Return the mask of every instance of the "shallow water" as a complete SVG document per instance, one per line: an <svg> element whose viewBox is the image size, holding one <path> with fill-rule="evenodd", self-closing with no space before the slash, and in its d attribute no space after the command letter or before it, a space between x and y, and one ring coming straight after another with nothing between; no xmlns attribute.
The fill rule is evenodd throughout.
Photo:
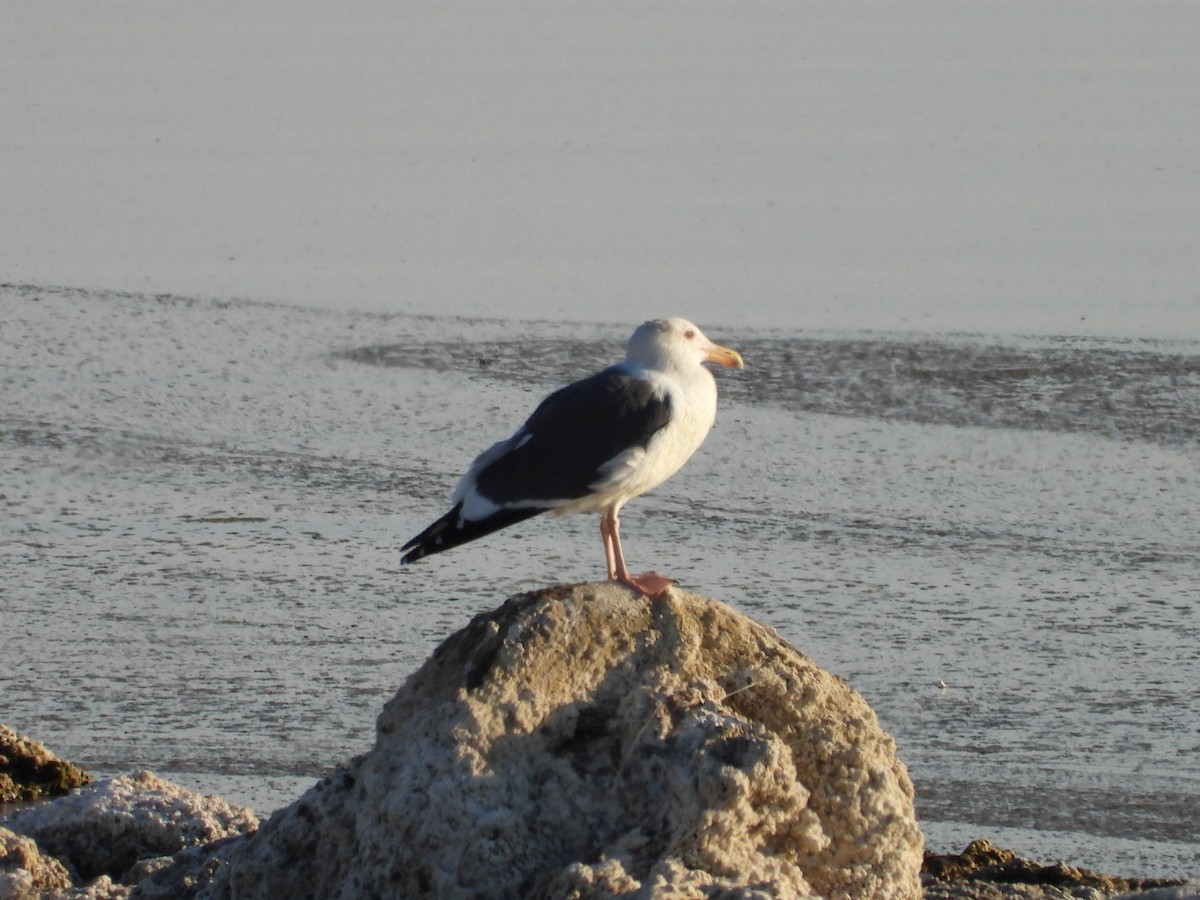
<svg viewBox="0 0 1200 900"><path fill-rule="evenodd" d="M601 578L604 558L593 516L535 519L457 551L400 569L398 546L435 517L471 456L511 431L547 390L617 358L631 322L607 326L333 313L283 307L11 286L0 288L2 531L0 550L0 719L98 773L143 767L266 810L292 800L313 777L370 746L379 707L443 637L511 594L553 582ZM1128 874L1200 873L1200 587L1200 343L755 331L705 324L710 336L743 349L748 369L718 375L723 400L714 434L681 474L622 514L630 565L656 568L763 621L865 695L895 739L916 783L923 826L935 850L994 835L1027 854Z"/></svg>

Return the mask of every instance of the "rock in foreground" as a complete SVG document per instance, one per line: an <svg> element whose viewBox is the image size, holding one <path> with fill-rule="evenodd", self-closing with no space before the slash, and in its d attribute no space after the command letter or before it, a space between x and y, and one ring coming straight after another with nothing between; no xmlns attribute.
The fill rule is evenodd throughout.
<svg viewBox="0 0 1200 900"><path fill-rule="evenodd" d="M925 900L1060 900L1122 900L1135 897L1139 900L1197 900L1196 884L1182 879L1126 878L1096 873L1060 862L1048 865L1020 857L1012 850L996 847L986 840L975 840L962 853L941 855L927 854L922 875L926 883Z"/></svg>
<svg viewBox="0 0 1200 900"><path fill-rule="evenodd" d="M136 774L98 782L49 803L18 809L0 820L7 830L34 843L27 846L10 834L10 869L24 869L33 873L35 885L57 876L59 869L71 875L70 884L90 882L99 877L132 884L141 876L134 866L150 858L174 855L185 848L207 844L222 838L254 831L259 821L250 809L232 806L218 798L199 795L145 771ZM28 846L35 846L40 857L31 855Z"/></svg>
<svg viewBox="0 0 1200 900"><path fill-rule="evenodd" d="M60 759L42 744L18 734L5 725L0 724L0 803L32 800L66 794L72 789L87 784L91 777L76 765Z"/></svg>
<svg viewBox="0 0 1200 900"><path fill-rule="evenodd" d="M0 826L0 899L34 897L42 893L65 890L73 886L70 876L63 863L53 857L42 854L33 840Z"/></svg>
<svg viewBox="0 0 1200 900"><path fill-rule="evenodd" d="M650 896L917 898L923 841L915 820L910 779L865 700L767 629L717 602L675 590L653 603L610 585L561 586L512 599L448 639L383 709L375 748L274 816L258 833L229 845L205 896L228 898L490 897L535 898Z"/></svg>

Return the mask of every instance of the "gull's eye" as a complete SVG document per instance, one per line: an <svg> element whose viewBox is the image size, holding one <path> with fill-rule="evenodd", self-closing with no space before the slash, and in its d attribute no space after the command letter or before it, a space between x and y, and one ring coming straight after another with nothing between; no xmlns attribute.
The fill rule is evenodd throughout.
<svg viewBox="0 0 1200 900"><path fill-rule="evenodd" d="M691 330L686 330L684 334L685 339L693 339L695 336L695 332Z"/></svg>

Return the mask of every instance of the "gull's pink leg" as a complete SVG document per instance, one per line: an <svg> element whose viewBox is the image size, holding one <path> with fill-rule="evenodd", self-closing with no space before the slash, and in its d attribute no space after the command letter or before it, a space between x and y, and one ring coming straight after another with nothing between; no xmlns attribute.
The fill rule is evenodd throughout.
<svg viewBox="0 0 1200 900"><path fill-rule="evenodd" d="M617 580L617 572L615 554L614 554L612 533L609 520L610 511L606 510L602 516L600 526L601 534L605 550L608 580L613 581Z"/></svg>
<svg viewBox="0 0 1200 900"><path fill-rule="evenodd" d="M605 512L601 522L602 533L605 537L606 556L609 564L609 580L616 581L649 598L656 598L662 595L672 586L678 584L677 581L652 571L636 576L630 574L625 563L619 535L619 520L617 516L617 509L615 505Z"/></svg>

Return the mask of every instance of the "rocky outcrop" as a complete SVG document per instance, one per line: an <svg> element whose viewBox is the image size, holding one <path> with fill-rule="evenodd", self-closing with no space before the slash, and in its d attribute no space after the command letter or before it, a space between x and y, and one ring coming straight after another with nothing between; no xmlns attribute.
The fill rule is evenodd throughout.
<svg viewBox="0 0 1200 900"><path fill-rule="evenodd" d="M383 709L373 749L281 811L251 838L228 845L205 896L215 898L536 897L919 897L922 841L913 813L911 784L891 742L862 698L764 627L714 601L676 590L649 602L610 585L563 586L512 599L448 639Z"/></svg>
<svg viewBox="0 0 1200 900"><path fill-rule="evenodd" d="M0 803L23 801L62 795L90 781L90 776L76 765L60 759L42 744L18 734L7 726L0 724Z"/></svg>
<svg viewBox="0 0 1200 900"><path fill-rule="evenodd" d="M91 896L114 896L129 892L115 883L133 884L146 873L146 860L175 854L184 848L206 844L226 836L244 834L255 829L260 822L250 809L232 806L218 798L199 795L144 771L134 775L97 782L55 801L17 809L0 820L9 839L7 873L13 886L20 884L68 889L64 896L86 896L69 890L91 884ZM68 880L65 885L59 883L64 875Z"/></svg>
<svg viewBox="0 0 1200 900"><path fill-rule="evenodd" d="M995 847L987 840L977 840L968 845L962 853L942 855L927 854L921 876L926 883L925 900L1002 900L1006 898L1022 898L1026 900L1104 900L1108 898L1136 897L1140 900L1195 900L1198 885L1181 880L1115 877L1073 867L1061 862L1046 865L1020 857L1012 850Z"/></svg>

